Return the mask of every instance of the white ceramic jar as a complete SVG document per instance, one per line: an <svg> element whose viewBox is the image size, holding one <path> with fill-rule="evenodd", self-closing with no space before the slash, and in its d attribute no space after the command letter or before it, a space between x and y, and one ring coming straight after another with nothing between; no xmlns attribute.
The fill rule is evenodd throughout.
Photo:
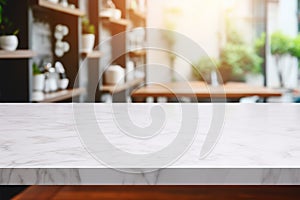
<svg viewBox="0 0 300 200"><path fill-rule="evenodd" d="M38 75L34 75L33 78L33 89L36 91L43 91L45 86L45 76L44 74L40 74Z"/></svg>
<svg viewBox="0 0 300 200"><path fill-rule="evenodd" d="M111 65L105 72L105 84L110 85L124 84L125 80L125 69L118 65Z"/></svg>
<svg viewBox="0 0 300 200"><path fill-rule="evenodd" d="M82 37L82 52L87 53L89 53L93 51L94 47L95 39L95 35L93 34L83 34Z"/></svg>

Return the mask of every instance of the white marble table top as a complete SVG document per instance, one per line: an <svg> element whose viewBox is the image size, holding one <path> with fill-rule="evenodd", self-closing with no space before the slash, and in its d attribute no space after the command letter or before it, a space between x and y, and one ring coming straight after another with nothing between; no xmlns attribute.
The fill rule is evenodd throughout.
<svg viewBox="0 0 300 200"><path fill-rule="evenodd" d="M212 104L200 104L195 106L199 109L198 118L199 124L194 141L184 154L165 168L172 169L300 169L300 105L294 104L226 104L225 118L221 137L212 151L207 157L200 159L199 155L211 123L212 115ZM79 136L74 118L73 104L0 104L0 169L4 170L21 169L106 169L110 168L96 159L94 155L88 152ZM162 149L169 145L176 136L176 131L181 125L181 117L180 104L159 104L168 115L162 133L146 140L141 140L124 135L113 121L116 113L112 114L111 105L101 104L77 104L77 106L94 106L96 119L108 140L115 146L124 151L134 154L148 154ZM150 110L155 104L118 104L122 106L129 106L129 117L138 127L144 127L151 124ZM129 168L144 168L138 163L134 166ZM8 178L7 183L18 183L18 181L10 182ZM110 154L109 150L100 153ZM119 160L112 156L112 160ZM2 176L2 183L6 181ZM298 180L300 184L300 175ZM50 183L46 181L42 183Z"/></svg>
<svg viewBox="0 0 300 200"><path fill-rule="evenodd" d="M174 163L167 167L174 168L300 168L300 105L290 104L264 104L250 105L226 104L226 114L222 135L214 150L205 159L199 159L199 154L206 134L211 122L212 110L210 104L199 104L199 121L200 125L194 142L185 154ZM73 113L73 106L69 104L1 104L0 109L0 168L60 168L64 167L89 168L106 167L88 153L81 142L76 130ZM180 105L173 104L163 105L174 117L169 118L164 133L146 141L141 141L130 138L120 132L113 119L109 105L100 104L95 106L96 117L99 124L105 134L114 145L132 153L142 152L146 154L161 149L172 141L180 123L180 113L177 109ZM132 119L138 126L146 125L152 121L148 111L155 105L138 104L140 105L131 105L130 110Z"/></svg>

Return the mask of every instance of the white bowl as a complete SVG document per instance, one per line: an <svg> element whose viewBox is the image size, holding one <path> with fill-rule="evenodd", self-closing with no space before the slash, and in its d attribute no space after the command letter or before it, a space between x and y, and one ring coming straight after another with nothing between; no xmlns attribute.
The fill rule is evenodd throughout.
<svg viewBox="0 0 300 200"><path fill-rule="evenodd" d="M109 8L108 9L104 9L100 12L100 16L104 18L107 18L120 19L122 14L121 10L117 9Z"/></svg>
<svg viewBox="0 0 300 200"><path fill-rule="evenodd" d="M125 80L125 69L118 65L111 65L105 72L105 82L107 85L111 85L124 84Z"/></svg>
<svg viewBox="0 0 300 200"><path fill-rule="evenodd" d="M116 20L121 19L122 14L121 10L117 9L114 9L112 12L112 18L114 19L118 19Z"/></svg>
<svg viewBox="0 0 300 200"><path fill-rule="evenodd" d="M7 51L15 51L17 49L18 45L18 38L14 35L7 35L5 36L0 36L0 48Z"/></svg>
<svg viewBox="0 0 300 200"><path fill-rule="evenodd" d="M58 0L48 0L49 2L54 3L58 3L60 1Z"/></svg>
<svg viewBox="0 0 300 200"><path fill-rule="evenodd" d="M36 102L44 100L44 93L40 91L36 91L32 93L32 101L35 102Z"/></svg>

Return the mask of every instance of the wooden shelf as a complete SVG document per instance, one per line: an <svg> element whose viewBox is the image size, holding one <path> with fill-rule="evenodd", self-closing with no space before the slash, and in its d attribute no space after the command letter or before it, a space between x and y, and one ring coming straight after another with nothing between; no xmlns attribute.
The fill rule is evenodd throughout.
<svg viewBox="0 0 300 200"><path fill-rule="evenodd" d="M18 59L31 58L35 56L36 55L33 51L29 50L24 50L8 51L0 50L0 59Z"/></svg>
<svg viewBox="0 0 300 200"><path fill-rule="evenodd" d="M103 55L104 54L100 51L94 51L89 53L83 52L82 51L81 55L83 58L87 58L94 59L101 58Z"/></svg>
<svg viewBox="0 0 300 200"><path fill-rule="evenodd" d="M73 9L74 8L64 7L59 4L54 3L44 0L38 0L38 5L41 7L53 10L55 11L64 13L76 16L80 16L79 17L86 15L84 14L86 13L77 8Z"/></svg>
<svg viewBox="0 0 300 200"><path fill-rule="evenodd" d="M145 51L147 50L137 50L135 51L130 51L129 54L130 57L140 57L145 56L147 52Z"/></svg>
<svg viewBox="0 0 300 200"><path fill-rule="evenodd" d="M146 20L146 13L136 10L132 9L129 9L129 14L134 17L137 18L141 19L142 20Z"/></svg>
<svg viewBox="0 0 300 200"><path fill-rule="evenodd" d="M125 19L116 19L104 17L99 16L99 19L106 20L107 20L107 22L117 25L124 26L128 26L129 24L129 20Z"/></svg>
<svg viewBox="0 0 300 200"><path fill-rule="evenodd" d="M101 89L102 92L107 92L112 94L121 92L130 88L137 86L142 83L144 82L144 78L137 78L137 79L130 81L129 81L126 83L122 85L116 85L118 86L112 85L103 85Z"/></svg>
<svg viewBox="0 0 300 200"><path fill-rule="evenodd" d="M129 21L125 19L109 19L110 22L114 24L125 26L128 26L129 25Z"/></svg>
<svg viewBox="0 0 300 200"><path fill-rule="evenodd" d="M39 103L50 103L57 102L69 99L73 97L79 96L85 93L86 91L85 89L81 88L78 88L74 89L64 90L52 93L46 94L44 95L44 99L40 101L37 102Z"/></svg>

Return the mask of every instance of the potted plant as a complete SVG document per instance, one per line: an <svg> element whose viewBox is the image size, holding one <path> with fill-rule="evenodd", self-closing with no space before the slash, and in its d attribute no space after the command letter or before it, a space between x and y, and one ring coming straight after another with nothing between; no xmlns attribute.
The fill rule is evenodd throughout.
<svg viewBox="0 0 300 200"><path fill-rule="evenodd" d="M261 57L259 57L253 48L243 44L228 44L222 49L220 58L221 60L220 68L219 70L224 82L226 82L230 80L233 81L245 81L246 77L246 75L251 74L260 74L261 72L261 67L262 61L263 61Z"/></svg>
<svg viewBox="0 0 300 200"><path fill-rule="evenodd" d="M219 60L218 60L214 58L207 57L203 57L197 62L193 64L193 73L196 78L202 81L204 81L210 84L212 81L212 73L218 71L220 64Z"/></svg>
<svg viewBox="0 0 300 200"><path fill-rule="evenodd" d="M19 30L14 28L12 23L8 18L3 15L3 8L5 4L6 6L6 0L0 0L0 48L4 50L10 51L14 51L17 49L18 43L18 39L16 35L18 34Z"/></svg>
<svg viewBox="0 0 300 200"><path fill-rule="evenodd" d="M45 76L40 69L36 63L33 63L33 89L36 91L42 91L44 90L45 80Z"/></svg>
<svg viewBox="0 0 300 200"><path fill-rule="evenodd" d="M299 68L300 66L300 35L297 35L293 40L293 45L291 49L290 47L290 51L289 49L291 55L297 58L298 60Z"/></svg>
<svg viewBox="0 0 300 200"><path fill-rule="evenodd" d="M295 39L285 34L280 31L277 31L271 34L271 52L274 57L275 55L275 59L280 86L282 89L284 86L284 78L283 74L282 63L281 61L287 56L293 56L297 57L297 42L299 45L299 42L297 38ZM264 32L258 40L257 38L256 45L256 50L261 56L263 52L265 44L265 34Z"/></svg>
<svg viewBox="0 0 300 200"><path fill-rule="evenodd" d="M217 70L217 71L221 77L219 77L219 82L225 83L229 81L245 81L247 76L250 74L252 75L254 74L256 75L261 74L261 68L262 60L251 47L241 44L228 43L221 51L220 59L212 59L208 57L200 59L199 62L194 64L194 74L201 80L206 82L211 83L212 73Z"/></svg>
<svg viewBox="0 0 300 200"><path fill-rule="evenodd" d="M93 51L95 40L95 26L91 24L90 23L89 19L85 17L85 18L82 19L82 51L86 53Z"/></svg>
<svg viewBox="0 0 300 200"><path fill-rule="evenodd" d="M226 24L226 43L224 47L220 49L220 65L218 69L224 83L231 81L245 81L247 75L252 74L261 74L261 66L263 59L256 53L254 48L246 44L244 40L230 20L227 19Z"/></svg>

